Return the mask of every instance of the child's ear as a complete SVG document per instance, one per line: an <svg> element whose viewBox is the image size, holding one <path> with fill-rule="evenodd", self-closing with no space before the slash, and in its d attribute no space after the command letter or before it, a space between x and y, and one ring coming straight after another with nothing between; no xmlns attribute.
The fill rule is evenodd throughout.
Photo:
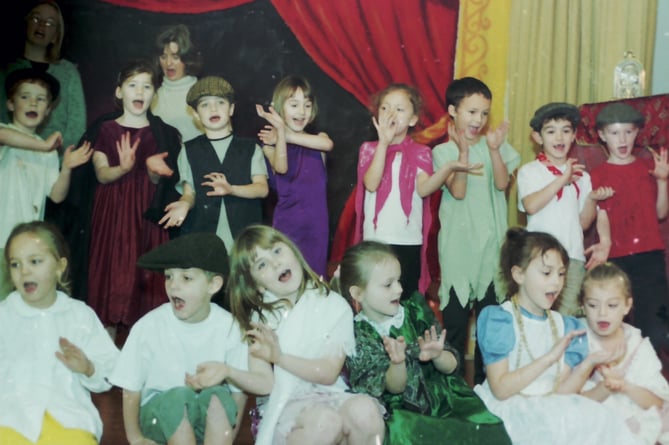
<svg viewBox="0 0 669 445"><path fill-rule="evenodd" d="M625 308L624 315L628 315L633 305L633 298L630 297L625 299Z"/></svg>
<svg viewBox="0 0 669 445"><path fill-rule="evenodd" d="M522 268L516 265L513 265L511 269L511 274L514 281L519 285L523 284L524 278L524 272Z"/></svg>
<svg viewBox="0 0 669 445"><path fill-rule="evenodd" d="M57 269L58 275L58 277L59 281L62 275L65 271L67 267L68 263L68 262L67 258L63 257L61 257L58 261L58 271Z"/></svg>
<svg viewBox="0 0 669 445"><path fill-rule="evenodd" d="M220 275L214 275L210 281L209 284L209 292L213 295L220 291L222 289L224 282L224 278Z"/></svg>
<svg viewBox="0 0 669 445"><path fill-rule="evenodd" d="M600 139L603 141L605 140L605 138L603 130L599 129L598 131L597 129L597 133Z"/></svg>
<svg viewBox="0 0 669 445"><path fill-rule="evenodd" d="M235 105L236 104L232 103L231 102L229 110L230 108L229 116L232 117L234 115Z"/></svg>
<svg viewBox="0 0 669 445"><path fill-rule="evenodd" d="M531 136L532 138L537 144L542 145L543 145L543 139L540 133L536 131L532 131Z"/></svg>
<svg viewBox="0 0 669 445"><path fill-rule="evenodd" d="M14 104L12 99L7 99L6 104L8 111L14 112Z"/></svg>
<svg viewBox="0 0 669 445"><path fill-rule="evenodd" d="M122 100L122 92L121 87L119 87L117 86L115 90L115 96L117 99Z"/></svg>
<svg viewBox="0 0 669 445"><path fill-rule="evenodd" d="M420 118L416 115L413 115L409 122L409 127L414 127L417 123L419 119Z"/></svg>
<svg viewBox="0 0 669 445"><path fill-rule="evenodd" d="M351 285L348 290L351 296L355 301L360 301L363 291L360 287L356 285Z"/></svg>
<svg viewBox="0 0 669 445"><path fill-rule="evenodd" d="M455 118L456 112L456 107L453 105L449 105L447 109L448 114L452 117L450 118Z"/></svg>

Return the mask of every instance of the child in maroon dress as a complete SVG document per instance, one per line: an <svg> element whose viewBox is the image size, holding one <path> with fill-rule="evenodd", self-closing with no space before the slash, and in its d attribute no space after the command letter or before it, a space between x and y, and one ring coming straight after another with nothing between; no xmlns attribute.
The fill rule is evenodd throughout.
<svg viewBox="0 0 669 445"><path fill-rule="evenodd" d="M93 166L99 183L95 192L91 221L91 238L89 256L88 302L97 312L102 322L113 335L118 324L130 326L142 315L165 301L163 280L160 275L138 269L135 262L139 256L168 240L168 232L148 219L152 210L156 207L155 198L172 184L176 165L167 166L174 163L179 148L178 139L163 136L175 129L147 113L154 95L157 76L151 65L145 62L136 62L129 65L120 73L115 95L124 110L117 118L102 122L94 142ZM157 141L162 141L166 146L158 146Z"/></svg>

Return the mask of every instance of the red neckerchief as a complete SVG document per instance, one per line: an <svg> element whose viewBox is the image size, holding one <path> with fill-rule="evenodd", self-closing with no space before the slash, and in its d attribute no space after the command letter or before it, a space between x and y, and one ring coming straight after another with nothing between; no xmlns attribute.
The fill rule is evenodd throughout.
<svg viewBox="0 0 669 445"><path fill-rule="evenodd" d="M554 165L552 163L542 151L537 155L536 159L546 167L554 176L559 176L564 174ZM570 184L573 185L575 189L577 198L578 199L580 192L578 185L574 182ZM557 200L561 199L564 187L557 192Z"/></svg>

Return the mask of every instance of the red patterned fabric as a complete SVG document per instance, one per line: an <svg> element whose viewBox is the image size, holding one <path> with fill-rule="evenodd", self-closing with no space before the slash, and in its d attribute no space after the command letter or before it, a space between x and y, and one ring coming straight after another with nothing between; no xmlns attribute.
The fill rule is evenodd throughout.
<svg viewBox="0 0 669 445"><path fill-rule="evenodd" d="M255 0L171 0L167 1L163 0L102 0L104 1L119 6L154 12L181 14L195 14L227 9L249 3Z"/></svg>
<svg viewBox="0 0 669 445"><path fill-rule="evenodd" d="M583 104L579 108L582 119L577 128L576 137L579 144L596 144L600 143L595 122L597 114L604 106L617 102L623 102L632 106L641 112L646 120L646 124L637 137L635 145L640 146L667 146L669 141L669 94L660 95L589 104Z"/></svg>

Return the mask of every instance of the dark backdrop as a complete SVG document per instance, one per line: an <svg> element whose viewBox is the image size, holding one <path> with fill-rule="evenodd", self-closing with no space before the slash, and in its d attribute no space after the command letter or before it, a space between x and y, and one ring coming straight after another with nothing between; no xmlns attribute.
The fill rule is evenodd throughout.
<svg viewBox="0 0 669 445"><path fill-rule="evenodd" d="M253 137L265 122L255 115L255 103L268 104L275 84L284 76L293 74L305 77L312 83L319 106L319 113L315 125L317 130L327 132L336 144L328 159L328 197L330 212L330 234L334 231L341 210L355 183L357 152L362 141L376 138L367 108L328 77L309 57L268 0L258 0L249 4L221 11L201 14L164 14L114 6L97 0L59 0L67 24L62 56L77 64L81 74L87 101L89 122L102 114L114 109L114 90L117 73L126 62L134 58L149 57L155 55L154 38L164 26L182 23L189 27L194 41L203 54L204 64L201 75L219 75L227 79L235 89L237 102L233 119L235 133ZM2 51L3 59L10 58L23 43L24 35L23 13L15 10L14 14L4 14L2 20L3 41L11 43Z"/></svg>

